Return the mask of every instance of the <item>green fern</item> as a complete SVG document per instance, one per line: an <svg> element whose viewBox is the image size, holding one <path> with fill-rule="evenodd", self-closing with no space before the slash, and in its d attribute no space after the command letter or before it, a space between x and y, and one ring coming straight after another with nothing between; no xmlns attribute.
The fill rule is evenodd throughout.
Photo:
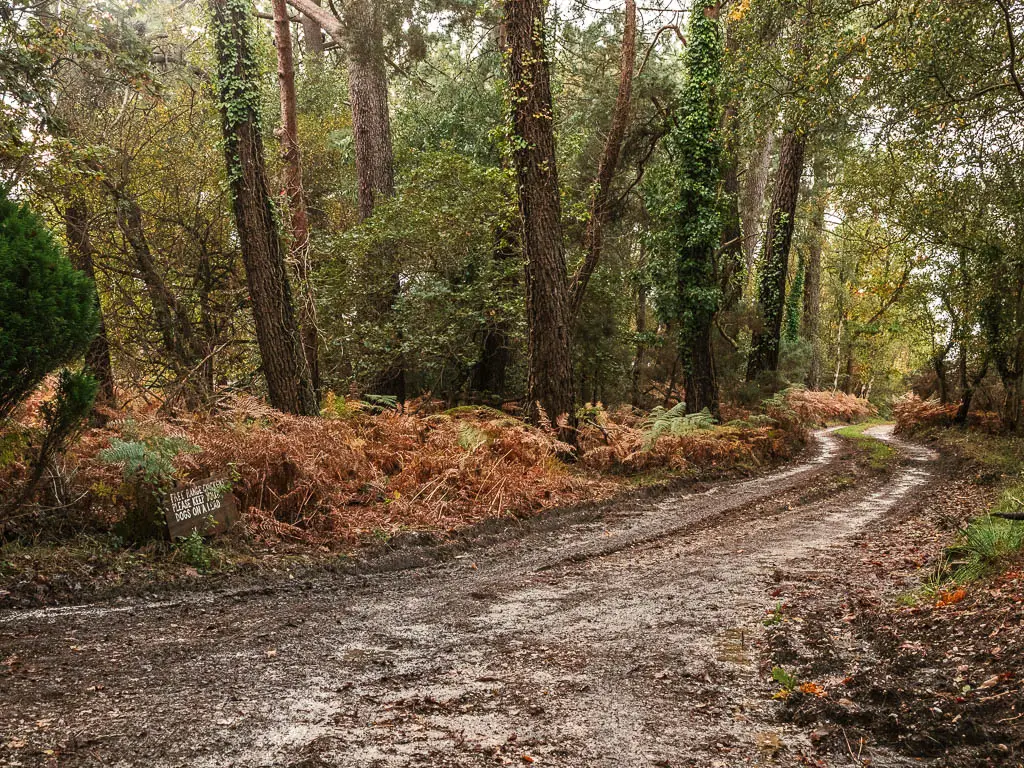
<svg viewBox="0 0 1024 768"><path fill-rule="evenodd" d="M157 487L168 486L174 477L174 460L180 453L196 453L199 448L183 438L156 436L137 440L124 440L113 438L110 447L100 452L99 458L106 463L120 465L126 478L139 478Z"/></svg>
<svg viewBox="0 0 1024 768"><path fill-rule="evenodd" d="M685 403L681 402L667 410L661 406L655 407L641 425L644 435L644 449L649 450L659 438L666 435L679 436L702 430L711 429L716 423L715 419L707 408L697 413L687 414L685 410Z"/></svg>

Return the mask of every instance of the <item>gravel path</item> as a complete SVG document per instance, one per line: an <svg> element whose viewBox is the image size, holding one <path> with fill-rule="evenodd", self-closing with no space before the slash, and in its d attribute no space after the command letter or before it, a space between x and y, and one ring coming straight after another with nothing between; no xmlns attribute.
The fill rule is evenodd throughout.
<svg viewBox="0 0 1024 768"><path fill-rule="evenodd" d="M904 458L893 474L883 477L858 471L833 435L823 431L815 436L815 455L802 463L759 478L620 507L508 538L441 564L392 573L327 579L307 585L246 594L191 594L168 600L0 613L0 762L9 765L200 767L247 766L727 766L795 763L778 757L798 754L808 736L774 720L770 681L759 667L759 644L780 566L813 553L835 551L837 569L866 524L905 503L936 472L931 451L894 441ZM892 440L888 429L878 428L874 436Z"/></svg>

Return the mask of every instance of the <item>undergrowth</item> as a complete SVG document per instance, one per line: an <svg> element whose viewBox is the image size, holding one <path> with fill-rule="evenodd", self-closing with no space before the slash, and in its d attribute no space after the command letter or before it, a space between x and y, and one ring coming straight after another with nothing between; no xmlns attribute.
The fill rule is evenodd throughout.
<svg viewBox="0 0 1024 768"><path fill-rule="evenodd" d="M173 484L228 476L243 522L235 537L245 547L271 547L276 553L346 551L361 542L390 537L401 531L449 531L495 517L529 514L547 508L607 497L624 489L686 477L750 471L792 458L806 440L806 426L842 418L863 418L873 411L867 403L848 396L793 389L753 410L724 405L721 424L705 412L688 415L677 405L642 414L623 406L610 411L598 402L581 408L575 448L561 442L550 428L532 426L502 411L474 405L447 410L430 401L414 401L401 406L328 396L321 417L290 417L249 396L223 401L215 413L166 415L158 411L104 412L104 425L90 428L64 458L61 480L66 497L75 500L60 513L71 524L59 530L11 528L8 539L47 545L83 535L107 536L116 533L122 542L147 551L161 521L161 498ZM0 467L0 496L24 472L15 430L0 433L4 465ZM201 570L221 566L200 541L187 540L161 550ZM24 412L20 426L30 425L35 412Z"/></svg>

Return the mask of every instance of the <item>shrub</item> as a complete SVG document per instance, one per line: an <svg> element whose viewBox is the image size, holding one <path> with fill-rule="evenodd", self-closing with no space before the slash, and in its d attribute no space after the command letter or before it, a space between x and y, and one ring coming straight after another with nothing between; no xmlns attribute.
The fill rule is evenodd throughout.
<svg viewBox="0 0 1024 768"><path fill-rule="evenodd" d="M660 406L653 409L648 417L641 425L644 432L645 442L645 447L649 449L657 442L658 438L667 435L678 437L693 432L712 428L716 421L707 408L698 413L686 413L683 401L667 410Z"/></svg>
<svg viewBox="0 0 1024 768"><path fill-rule="evenodd" d="M902 397L895 399L893 405L893 415L895 419L897 432L907 433L931 427L951 425L958 409L958 404L942 404L936 399L924 400L915 394L910 393Z"/></svg>
<svg viewBox="0 0 1024 768"><path fill-rule="evenodd" d="M124 515L121 524L121 534L125 539L137 543L158 538L163 535L163 516L162 505L173 483L175 471L174 460L179 454L197 452L197 447L183 438L158 435L140 439L126 440L114 438L109 447L98 454L98 458L103 462L120 466L124 477L123 499L125 506Z"/></svg>
<svg viewBox="0 0 1024 768"><path fill-rule="evenodd" d="M26 207L13 203L0 189L0 418L5 418L50 372L82 355L97 330L98 314L94 286L84 274L73 267L42 222Z"/></svg>
<svg viewBox="0 0 1024 768"><path fill-rule="evenodd" d="M42 438L39 448L31 462L31 474L15 498L12 508L16 508L28 500L35 491L46 468L54 458L62 453L84 424L93 404L97 389L97 382L89 374L63 369L60 373L53 397L39 406L43 424Z"/></svg>

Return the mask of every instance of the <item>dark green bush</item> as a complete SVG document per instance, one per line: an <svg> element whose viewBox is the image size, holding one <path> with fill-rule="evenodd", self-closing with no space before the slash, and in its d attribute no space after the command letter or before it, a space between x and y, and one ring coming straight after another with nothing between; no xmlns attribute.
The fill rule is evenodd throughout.
<svg viewBox="0 0 1024 768"><path fill-rule="evenodd" d="M0 189L0 419L8 416L15 406L38 386L48 373L82 355L99 326L95 288L85 274L75 269L39 218L26 207L10 200L4 191Z"/></svg>

